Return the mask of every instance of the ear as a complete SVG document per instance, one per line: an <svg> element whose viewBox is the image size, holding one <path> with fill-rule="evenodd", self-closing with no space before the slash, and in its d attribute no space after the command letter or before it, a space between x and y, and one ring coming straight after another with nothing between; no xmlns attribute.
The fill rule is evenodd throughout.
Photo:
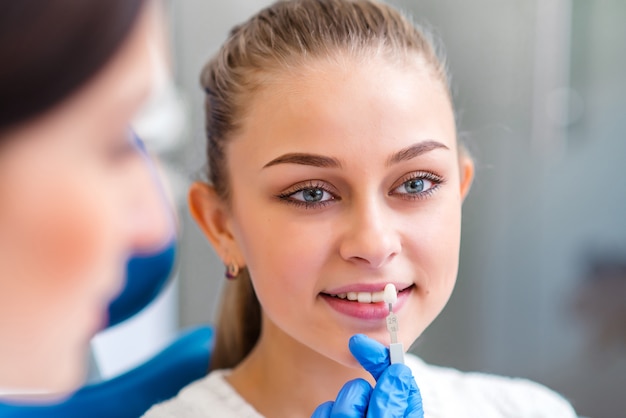
<svg viewBox="0 0 626 418"><path fill-rule="evenodd" d="M463 152L460 156L459 159L460 185L460 192L462 200L464 200L468 194L472 184L474 177L475 168L473 160L470 156Z"/></svg>
<svg viewBox="0 0 626 418"><path fill-rule="evenodd" d="M243 261L234 238L230 221L230 214L225 203L218 195L213 186L200 182L194 182L191 186L188 193L188 203L190 210L192 216L214 248L217 253L225 264L234 262L239 265L243 265Z"/></svg>

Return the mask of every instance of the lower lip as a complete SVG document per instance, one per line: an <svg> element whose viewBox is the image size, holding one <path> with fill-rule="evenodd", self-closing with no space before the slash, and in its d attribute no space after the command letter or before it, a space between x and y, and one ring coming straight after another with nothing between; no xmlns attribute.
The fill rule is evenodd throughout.
<svg viewBox="0 0 626 418"><path fill-rule="evenodd" d="M389 312L388 304L383 302L373 303L360 303L356 301L352 301L323 294L320 294L321 298L332 308L339 313L355 318L365 320L380 320L385 318L388 316ZM398 300L393 306L393 311L396 312L401 308L411 292L413 291L413 287L411 287L399 293L398 294Z"/></svg>

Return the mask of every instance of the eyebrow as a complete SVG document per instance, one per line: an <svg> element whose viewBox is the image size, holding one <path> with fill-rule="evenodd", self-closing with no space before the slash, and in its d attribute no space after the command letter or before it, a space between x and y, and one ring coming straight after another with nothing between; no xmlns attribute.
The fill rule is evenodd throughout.
<svg viewBox="0 0 626 418"><path fill-rule="evenodd" d="M334 158L320 155L303 153L288 153L276 158L264 165L264 168L280 164L297 164L325 168L341 168L341 164L340 161Z"/></svg>
<svg viewBox="0 0 626 418"><path fill-rule="evenodd" d="M437 149L441 149L450 150L447 146L439 142L432 140L425 140L427 141L420 142L407 147L395 153L389 158L387 162L387 166L412 159L421 155L427 152Z"/></svg>
<svg viewBox="0 0 626 418"><path fill-rule="evenodd" d="M262 167L265 168L281 164L295 164L311 166L323 168L341 168L342 164L338 159L321 155L304 153L287 153L272 160ZM387 160L387 166L412 159L420 155L435 149L450 149L445 145L432 139L414 144L395 153Z"/></svg>

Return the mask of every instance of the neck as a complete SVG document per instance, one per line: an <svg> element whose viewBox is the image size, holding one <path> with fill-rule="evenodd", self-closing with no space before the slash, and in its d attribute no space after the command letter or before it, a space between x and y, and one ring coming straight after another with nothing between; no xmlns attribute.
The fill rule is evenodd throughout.
<svg viewBox="0 0 626 418"><path fill-rule="evenodd" d="M234 369L228 380L235 390L261 414L270 417L310 417L315 408L321 403L335 399L342 386L349 380L360 377L374 383L372 377L364 370L345 366L313 350L273 327L265 327L255 348L241 364Z"/></svg>

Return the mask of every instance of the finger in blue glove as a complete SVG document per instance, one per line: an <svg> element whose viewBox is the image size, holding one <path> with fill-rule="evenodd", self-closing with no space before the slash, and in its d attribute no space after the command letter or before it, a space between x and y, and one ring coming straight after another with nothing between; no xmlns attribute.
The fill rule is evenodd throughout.
<svg viewBox="0 0 626 418"><path fill-rule="evenodd" d="M328 401L324 403L323 403L317 407L311 416L311 418L329 418L331 413L334 402L332 401Z"/></svg>
<svg viewBox="0 0 626 418"><path fill-rule="evenodd" d="M357 379L347 382L339 393L335 402L327 402L319 406L315 411L311 418L383 418L388 417L423 418L423 412L421 394L409 368L402 364L390 364L388 348L376 341L362 334L356 334L349 340L349 348L352 354L359 362L377 381L376 387L372 389L368 382L362 379Z"/></svg>
<svg viewBox="0 0 626 418"><path fill-rule="evenodd" d="M376 379L377 383L370 397L368 417L390 417L423 418L423 411L421 394L410 369L406 366L401 364L390 365L389 350L384 345L362 334L356 334L349 339L349 348L352 354L367 371Z"/></svg>
<svg viewBox="0 0 626 418"><path fill-rule="evenodd" d="M349 341L349 348L352 354L367 371L378 381L380 375L390 366L389 349L377 341L370 338L363 334L356 334L351 337Z"/></svg>
<svg viewBox="0 0 626 418"><path fill-rule="evenodd" d="M367 413L368 418L402 417L409 418L423 418L423 410L422 406L421 395L409 368L402 364L393 364L388 367L380 376L374 389L371 394Z"/></svg>
<svg viewBox="0 0 626 418"><path fill-rule="evenodd" d="M341 389L335 401L321 404L313 413L312 418L360 418L365 416L368 408L369 400L372 389L371 385L363 379L355 379L346 383Z"/></svg>

